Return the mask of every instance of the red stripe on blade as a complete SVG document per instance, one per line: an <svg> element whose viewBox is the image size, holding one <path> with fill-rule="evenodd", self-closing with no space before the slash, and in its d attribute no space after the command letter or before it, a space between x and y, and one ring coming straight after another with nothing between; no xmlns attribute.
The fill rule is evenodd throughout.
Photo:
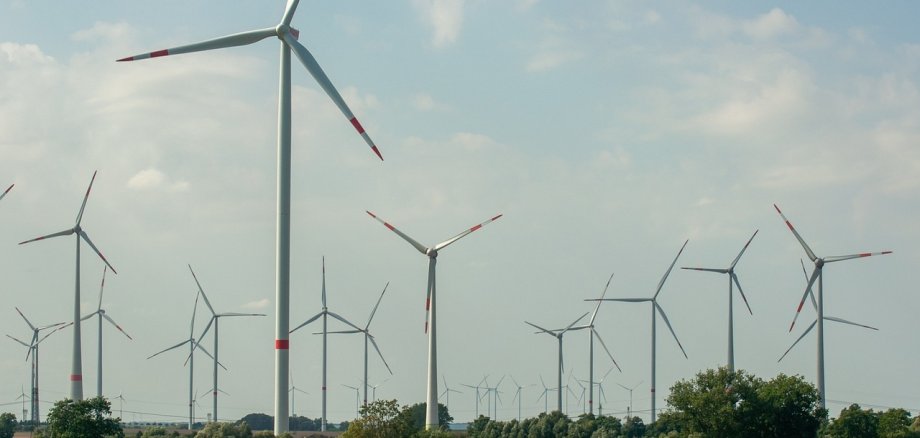
<svg viewBox="0 0 920 438"><path fill-rule="evenodd" d="M82 375L77 375L74 374L70 375L70 381L82 381Z"/></svg>
<svg viewBox="0 0 920 438"><path fill-rule="evenodd" d="M289 349L289 340L285 339L276 339L275 344L275 349L282 349L286 350Z"/></svg>
<svg viewBox="0 0 920 438"><path fill-rule="evenodd" d="M790 230L794 230L794 228L792 224L787 220L786 223Z"/></svg>
<svg viewBox="0 0 920 438"><path fill-rule="evenodd" d="M426 311L430 309L430 298L427 298L426 301L426 306L425 304Z"/></svg>
<svg viewBox="0 0 920 438"><path fill-rule="evenodd" d="M382 162L384 160L376 145L373 145L372 148L373 152L381 159Z"/></svg>
<svg viewBox="0 0 920 438"><path fill-rule="evenodd" d="M387 223L384 223L384 225L388 228L393 231L395 231L395 228L391 225Z"/></svg>
<svg viewBox="0 0 920 438"><path fill-rule="evenodd" d="M361 125L357 118L352 118L350 121L355 128L358 132L359 134L363 134L365 132L363 127Z"/></svg>
<svg viewBox="0 0 920 438"><path fill-rule="evenodd" d="M477 225L471 228L470 231L471 232L475 231L481 228L482 227L481 223L480 225Z"/></svg>
<svg viewBox="0 0 920 438"><path fill-rule="evenodd" d="M115 62L120 62L131 61L135 60L133 56L132 57L128 57L115 60L117 61Z"/></svg>
<svg viewBox="0 0 920 438"><path fill-rule="evenodd" d="M797 308L797 312L798 314L801 310L805 301L803 299L798 306Z"/></svg>
<svg viewBox="0 0 920 438"><path fill-rule="evenodd" d="M164 49L165 50L156 51L151 53L150 56L152 58L165 56L169 55L169 54L168 50Z"/></svg>
<svg viewBox="0 0 920 438"><path fill-rule="evenodd" d="M872 253L863 253L859 254L859 257L867 257L872 255Z"/></svg>

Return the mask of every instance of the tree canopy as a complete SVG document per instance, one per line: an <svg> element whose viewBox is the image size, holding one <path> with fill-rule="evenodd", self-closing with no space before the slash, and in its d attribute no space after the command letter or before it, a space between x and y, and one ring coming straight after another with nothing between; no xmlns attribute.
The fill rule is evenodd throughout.
<svg viewBox="0 0 920 438"><path fill-rule="evenodd" d="M101 396L80 401L66 399L56 402L49 412L47 418L47 430L42 434L55 438L111 437L123 438L124 434L120 422L120 418L112 418L110 402Z"/></svg>

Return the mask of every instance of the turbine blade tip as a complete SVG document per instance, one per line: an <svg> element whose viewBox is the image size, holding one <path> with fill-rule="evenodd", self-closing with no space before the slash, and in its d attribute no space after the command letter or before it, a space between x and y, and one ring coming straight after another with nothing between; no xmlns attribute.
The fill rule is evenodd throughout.
<svg viewBox="0 0 920 438"><path fill-rule="evenodd" d="M372 145L371 147L373 152L378 156L381 161L384 161L384 159L381 154L379 150L376 145Z"/></svg>

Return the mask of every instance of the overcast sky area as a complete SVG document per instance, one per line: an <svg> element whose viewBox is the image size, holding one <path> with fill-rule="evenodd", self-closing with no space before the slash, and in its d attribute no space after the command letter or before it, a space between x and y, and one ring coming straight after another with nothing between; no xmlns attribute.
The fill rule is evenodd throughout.
<svg viewBox="0 0 920 438"><path fill-rule="evenodd" d="M293 135L291 327L320 312L321 260L325 255L329 309L363 326L384 284L390 283L371 328L394 376L372 355L369 374L378 396L407 404L425 401L427 338L423 332L427 259L364 212L371 210L420 242L433 245L502 212L505 216L441 252L438 265L439 370L452 389L449 412L461 423L475 416L474 393L460 385L511 376L524 386L523 415L542 413L540 376L552 387L556 373L556 341L524 324L524 320L557 329L591 309L611 273L616 273L607 297L649 297L685 239L690 241L676 266L727 267L755 229L760 231L736 268L754 316L735 298L735 366L767 379L784 372L815 382L815 332L778 363L779 357L816 316L807 304L793 332L787 331L805 284L799 261L805 254L772 206L776 202L819 256L890 250L895 254L830 264L825 269L825 314L880 328L877 332L831 322L826 323L827 403L833 417L849 403L920 410L916 314L920 301L913 273L920 261L920 38L917 3L807 2L593 2L412 0L400 2L301 2L292 24L378 145L386 161L379 161L295 58L293 66ZM268 313L268 317L221 322L222 418L273 411L278 41L270 39L244 47L122 64L118 58L278 24L285 2L160 1L152 2L0 1L0 186L16 185L0 204L0 332L26 340L31 334L13 306L39 325L71 319L75 276L73 236L16 246L21 241L71 227L94 170L98 172L82 225L119 273L106 279L104 308L135 340L104 326L104 395L125 397L124 420L182 421L187 412L188 374L185 349L145 358L187 338L196 288L186 265L191 263L217 311ZM658 408L663 408L672 383L726 363L727 279L723 276L675 269L658 297L690 359L686 359L658 319ZM633 386L636 413L649 421L650 313L648 304L604 303L595 324L621 367L606 378L604 411L624 416L630 395L614 383ZM353 419L356 394L342 385L361 386L364 340L352 335L329 339L329 422ZM294 414L320 417L321 339L315 325L291 335L291 369L298 388ZM53 334L39 346L42 413L69 393L71 334ZM11 402L30 386L26 349L4 337L0 342L0 403ZM82 313L94 311L104 264L83 245ZM588 378L588 332L565 336L566 378ZM84 394L96 394L96 320L83 323ZM510 377L503 382L498 420L517 416ZM194 369L198 393L211 389L211 362L199 354ZM601 376L613 365L598 347L595 370ZM195 333L207 324L204 307L199 307ZM200 418L210 411L210 399L201 399Z"/></svg>

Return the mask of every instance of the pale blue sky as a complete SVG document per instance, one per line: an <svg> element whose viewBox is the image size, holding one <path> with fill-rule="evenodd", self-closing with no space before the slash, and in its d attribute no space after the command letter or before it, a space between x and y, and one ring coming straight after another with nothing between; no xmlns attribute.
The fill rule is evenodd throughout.
<svg viewBox="0 0 920 438"><path fill-rule="evenodd" d="M531 332L522 320L558 327L591 308L581 300L599 295L610 272L616 272L609 297L649 295L685 238L691 240L677 266L728 264L755 228L761 230L737 268L755 316L735 306L736 365L767 379L781 372L815 379L813 335L779 364L775 361L800 332L786 332L804 284L797 260L805 255L771 206L777 202L819 256L894 249L894 255L830 265L825 276L827 314L875 326L879 332L828 324L826 338L828 400L833 415L848 402L919 409L915 313L920 303L911 274L918 264L920 165L920 38L913 23L918 6L910 2L887 3L885 8L854 2L763 3L713 2L463 2L420 0L404 2L302 2L293 24L387 158L380 164L305 71L294 69L293 325L319 311L320 258L326 255L330 308L357 323L363 322L385 282L391 283L374 323L378 341L395 374L376 394L408 403L423 401L426 343L422 330L426 260L363 212L370 209L423 243L435 243L500 212L506 216L451 247L439 258L440 368L452 386L510 374L523 384L554 380L555 343ZM61 239L17 247L17 242L70 226L89 178L99 170L83 225L120 273L107 281L107 310L136 340L106 331L106 394L126 396L125 409L183 417L188 378L179 353L144 358L183 339L195 288L185 265L191 262L216 307L273 313L277 43L269 39L249 47L121 64L116 58L276 24L283 2L105 2L101 3L1 1L0 15L0 184L17 183L0 205L3 277L0 333L27 337L13 305L40 323L68 319L74 280L72 242ZM725 362L725 283L720 277L675 270L660 298L690 358L686 361L659 324L658 379L660 408L672 382ZM272 411L273 319L222 324L221 358L231 370L222 376L221 417ZM624 370L608 377L606 412L625 412L628 394L611 383L644 383L634 392L634 408L648 418L649 338L648 308L604 304L596 325ZM354 395L340 385L360 383L362 345L358 337L336 340L330 347L330 420L352 419ZM298 385L313 395L297 398L297 414L319 417L319 338L298 332L292 336L292 364ZM51 402L68 394L70 337L54 335L41 350L42 398ZM0 359L0 402L11 401L28 382L29 366L9 340ZM587 335L566 338L566 363L579 379L587 376ZM102 264L84 252L83 306L94 307ZM86 393L95 392L95 324L86 324L83 336ZM473 418L472 394L451 397L451 411L458 422ZM532 387L524 395L525 416L543 411ZM509 384L498 419L517 414ZM210 367L197 364L198 391L209 389ZM383 364L371 359L371 383L387 378ZM611 364L598 355L595 369L602 374ZM806 306L802 329L814 318Z"/></svg>

